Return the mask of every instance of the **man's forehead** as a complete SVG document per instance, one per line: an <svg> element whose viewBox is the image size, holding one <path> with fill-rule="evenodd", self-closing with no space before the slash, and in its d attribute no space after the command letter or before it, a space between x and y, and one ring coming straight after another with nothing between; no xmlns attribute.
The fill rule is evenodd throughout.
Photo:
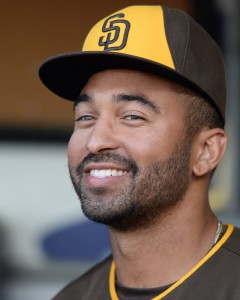
<svg viewBox="0 0 240 300"><path fill-rule="evenodd" d="M182 98L174 84L170 80L144 72L124 69L112 69L96 73L89 78L75 102L75 107L80 103L98 103L104 101L109 101L109 105L115 103L125 103L135 102L142 105L146 105L146 107L150 108L157 113L166 105L170 105L173 109L172 105L176 103L176 106L179 106L179 102L176 98Z"/></svg>
<svg viewBox="0 0 240 300"><path fill-rule="evenodd" d="M128 89L133 91L148 90L168 90L170 91L175 89L172 88L173 82L165 78L145 72L127 69L110 69L103 71L99 72L92 75L88 80L81 91L81 94L85 92L90 89L94 91L94 90L106 88L107 89L116 89L119 87Z"/></svg>

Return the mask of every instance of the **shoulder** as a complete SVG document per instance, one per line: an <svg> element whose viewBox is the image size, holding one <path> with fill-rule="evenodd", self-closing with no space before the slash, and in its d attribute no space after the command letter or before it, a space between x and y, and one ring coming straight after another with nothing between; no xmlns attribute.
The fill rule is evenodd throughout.
<svg viewBox="0 0 240 300"><path fill-rule="evenodd" d="M96 265L84 274L70 283L58 294L52 300L76 300L80 299L83 300L92 299L96 297L97 293L101 295L102 299L107 299L107 296L103 296L108 293L108 286L109 274L112 260L112 256L108 256L105 260ZM94 295L90 294L94 291Z"/></svg>

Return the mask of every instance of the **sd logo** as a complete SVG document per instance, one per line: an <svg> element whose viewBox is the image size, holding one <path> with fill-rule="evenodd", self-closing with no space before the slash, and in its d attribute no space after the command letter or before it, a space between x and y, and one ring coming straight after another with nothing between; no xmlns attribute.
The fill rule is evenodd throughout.
<svg viewBox="0 0 240 300"><path fill-rule="evenodd" d="M128 35L130 27L130 23L126 20L120 18L124 18L125 14L117 14L113 16L112 16L105 20L104 25L103 23L102 31L108 33L106 36L101 36L99 40L99 46L104 46L104 50L106 51L111 50L118 50L123 49L126 45ZM122 24L124 26L116 26Z"/></svg>

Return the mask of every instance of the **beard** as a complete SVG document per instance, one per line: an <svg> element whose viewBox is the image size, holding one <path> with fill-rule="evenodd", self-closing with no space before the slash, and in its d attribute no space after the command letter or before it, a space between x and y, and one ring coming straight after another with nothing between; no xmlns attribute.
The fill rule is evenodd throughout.
<svg viewBox="0 0 240 300"><path fill-rule="evenodd" d="M75 170L69 167L71 179L76 192L81 202L82 210L86 217L96 222L102 223L111 227L116 230L126 232L134 231L146 228L153 225L158 220L168 211L179 203L183 198L186 192L188 186L190 174L189 164L190 158L190 143L185 138L166 159L159 161L144 168L139 168L134 160L109 151L97 154L89 154L79 165ZM121 184L116 188L107 187L95 188L87 188L83 182L83 168L90 162L111 162L130 170L130 179L128 183Z"/></svg>

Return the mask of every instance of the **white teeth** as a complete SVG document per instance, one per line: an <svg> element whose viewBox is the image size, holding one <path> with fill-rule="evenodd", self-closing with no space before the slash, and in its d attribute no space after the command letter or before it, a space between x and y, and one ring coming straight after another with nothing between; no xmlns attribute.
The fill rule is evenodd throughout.
<svg viewBox="0 0 240 300"><path fill-rule="evenodd" d="M106 170L106 176L111 176L111 172L112 174L111 170Z"/></svg>
<svg viewBox="0 0 240 300"><path fill-rule="evenodd" d="M101 178L109 177L114 176L121 176L127 174L127 171L112 169L100 169L102 170L96 169L94 169L90 171L90 175L94 177Z"/></svg>
<svg viewBox="0 0 240 300"><path fill-rule="evenodd" d="M118 171L116 170L112 170L111 173L112 173L111 176L117 176L118 175Z"/></svg>

